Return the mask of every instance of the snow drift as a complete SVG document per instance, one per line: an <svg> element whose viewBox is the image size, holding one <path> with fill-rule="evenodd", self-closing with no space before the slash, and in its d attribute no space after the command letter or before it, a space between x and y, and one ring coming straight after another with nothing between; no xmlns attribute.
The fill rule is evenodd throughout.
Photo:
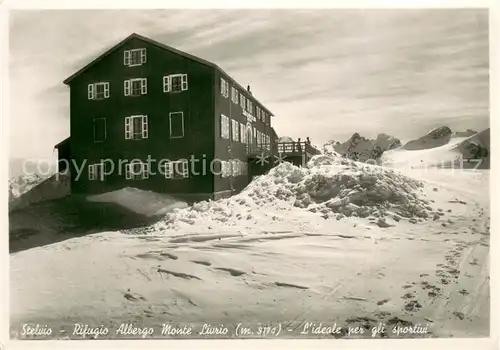
<svg viewBox="0 0 500 350"><path fill-rule="evenodd" d="M150 217L153 216L161 215L175 208L183 208L187 207L187 203L166 195L134 188L127 187L122 189L97 195L88 196L87 200L91 202L114 203L119 205L135 213Z"/></svg>
<svg viewBox="0 0 500 350"><path fill-rule="evenodd" d="M416 220L428 218L432 209L422 193L423 183L405 176L396 171L376 166L359 163L344 158L321 155L312 158L307 167L301 168L285 162L274 168L266 175L258 177L242 192L228 199L199 202L188 208L176 209L166 215L164 219L151 228L156 232L190 226L222 229L221 226L235 226L238 222L247 221L250 226L263 220L260 216L257 221L255 215L269 215L274 220L281 220L279 213L289 211L295 208L307 213L329 219L340 220L347 217L357 217L377 220L383 224L386 217L396 222L404 218Z"/></svg>

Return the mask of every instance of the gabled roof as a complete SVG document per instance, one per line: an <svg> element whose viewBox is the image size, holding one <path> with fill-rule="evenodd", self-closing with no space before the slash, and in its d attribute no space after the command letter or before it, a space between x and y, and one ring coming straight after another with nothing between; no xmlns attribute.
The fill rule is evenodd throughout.
<svg viewBox="0 0 500 350"><path fill-rule="evenodd" d="M214 68L220 71L226 75L230 77L224 70L217 65L211 62L185 52L179 50L172 47L159 42L136 33L133 33L117 44L99 56L63 81L64 84L68 85L72 80L92 67L92 66L116 51L122 47L125 43L134 38L145 42L149 44L176 54L192 60L206 66ZM263 109L267 111L271 116L275 115L269 110L250 93L254 99L262 105ZM244 91L248 91L244 87L239 84L234 78L231 78L240 89Z"/></svg>

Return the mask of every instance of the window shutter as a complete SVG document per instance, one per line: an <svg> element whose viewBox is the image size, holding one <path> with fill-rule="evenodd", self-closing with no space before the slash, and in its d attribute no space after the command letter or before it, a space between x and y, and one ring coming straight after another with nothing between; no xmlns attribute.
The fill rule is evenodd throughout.
<svg viewBox="0 0 500 350"><path fill-rule="evenodd" d="M124 95L126 96L130 96L130 92L131 84L130 80L125 80L124 83Z"/></svg>
<svg viewBox="0 0 500 350"><path fill-rule="evenodd" d="M222 130L223 134L222 137L226 139L228 138L228 132L229 128L228 124L228 120L226 116L221 115L222 121Z"/></svg>
<svg viewBox="0 0 500 350"><path fill-rule="evenodd" d="M109 98L110 94L110 86L109 82L107 83L105 83L104 88L104 96L105 98Z"/></svg>
<svg viewBox="0 0 500 350"><path fill-rule="evenodd" d="M142 116L142 138L147 139L148 137L148 119L147 115L143 115L145 116Z"/></svg>
<svg viewBox="0 0 500 350"><path fill-rule="evenodd" d="M143 78L142 80L141 78L141 94L147 94L147 78Z"/></svg>
<svg viewBox="0 0 500 350"><path fill-rule="evenodd" d="M96 178L100 181L104 181L104 170L103 163L100 163L95 165L96 169Z"/></svg>
<svg viewBox="0 0 500 350"><path fill-rule="evenodd" d="M165 177L169 179L171 179L173 176L173 163L171 162L169 162L165 164Z"/></svg>
<svg viewBox="0 0 500 350"><path fill-rule="evenodd" d="M146 63L146 49L144 48L143 49L142 48L140 52L141 56L141 63Z"/></svg>
<svg viewBox="0 0 500 350"><path fill-rule="evenodd" d="M164 86L163 91L165 92L169 92L170 90L170 77L168 76L164 76L163 79L163 84Z"/></svg>
<svg viewBox="0 0 500 350"><path fill-rule="evenodd" d="M224 117L221 113L220 118L220 126L221 134L221 138L225 138L225 124Z"/></svg>
<svg viewBox="0 0 500 350"><path fill-rule="evenodd" d="M89 165L88 168L88 174L89 180L94 180L95 176L95 172L94 165Z"/></svg>
<svg viewBox="0 0 500 350"><path fill-rule="evenodd" d="M131 139L132 137L132 130L131 117L126 117L125 120L125 139Z"/></svg>
<svg viewBox="0 0 500 350"><path fill-rule="evenodd" d="M125 164L125 171L126 179L130 179L132 178L131 169L131 164Z"/></svg>
<svg viewBox="0 0 500 350"><path fill-rule="evenodd" d="M223 125L224 129L224 137L225 139L229 139L229 120L225 115L224 118L224 127Z"/></svg>
<svg viewBox="0 0 500 350"><path fill-rule="evenodd" d="M89 84L88 87L88 99L94 99L94 84Z"/></svg>
<svg viewBox="0 0 500 350"><path fill-rule="evenodd" d="M224 178L226 174L225 175L226 169L226 163L225 161L221 161L221 177L223 177Z"/></svg>
<svg viewBox="0 0 500 350"><path fill-rule="evenodd" d="M125 50L124 53L124 65L129 66L130 64L130 56L131 54L129 50Z"/></svg>
<svg viewBox="0 0 500 350"><path fill-rule="evenodd" d="M188 90L188 85L187 74L182 74L182 91Z"/></svg>

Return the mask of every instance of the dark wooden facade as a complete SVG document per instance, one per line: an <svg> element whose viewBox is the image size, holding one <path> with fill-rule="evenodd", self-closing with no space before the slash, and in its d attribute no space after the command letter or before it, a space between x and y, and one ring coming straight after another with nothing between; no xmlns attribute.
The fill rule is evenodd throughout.
<svg viewBox="0 0 500 350"><path fill-rule="evenodd" d="M132 187L159 192L204 198L223 197L236 193L248 184L250 177L248 171L249 151L257 144L256 131L268 136L271 143L275 143L276 135L271 126L272 113L253 97L252 93L240 85L216 65L136 34L133 34L64 81L70 88L70 138L59 146L59 157L63 159L71 158L71 192L76 193L100 193L127 187ZM160 170L158 162L162 160L197 159L189 164L189 174L188 178L168 179ZM147 139L126 139L126 118L134 115L147 115ZM243 164L247 164L246 170L235 176L222 176L211 171L210 164L216 159L222 161L237 159ZM145 162L152 159L148 179L127 179L125 167L133 159ZM182 74L187 77L187 89L179 92L163 92L163 76ZM129 79L146 79L146 93L138 96L126 96L124 81ZM171 138L169 112L183 112L183 137ZM142 64L133 66L124 64L124 51L145 48L146 60ZM108 97L96 100L89 98L89 84L108 83ZM238 121L238 125L245 125L248 142L235 141L232 137L232 120ZM107 175L102 178L92 179L89 172L89 166L103 161L107 164ZM229 118L229 138L221 138L221 114ZM104 136L96 140L95 119L99 119L104 125ZM244 113L240 101L242 95L252 102L252 110ZM222 78L228 85L228 94L224 95L221 90ZM233 87L238 91L238 104L232 100ZM257 107L265 113L266 119L256 117ZM215 170L220 171L216 161Z"/></svg>

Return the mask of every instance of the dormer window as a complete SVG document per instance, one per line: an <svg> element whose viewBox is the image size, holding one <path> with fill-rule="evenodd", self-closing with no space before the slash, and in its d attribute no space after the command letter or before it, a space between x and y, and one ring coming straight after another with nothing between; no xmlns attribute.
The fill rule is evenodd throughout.
<svg viewBox="0 0 500 350"><path fill-rule="evenodd" d="M109 88L109 83L107 82L98 82L100 83L96 83L90 84L88 86L88 99L91 100L97 100L107 98L109 98L110 93Z"/></svg>
<svg viewBox="0 0 500 350"><path fill-rule="evenodd" d="M134 66L138 66L143 64L146 63L146 49L144 48L139 48L141 49L136 49L128 50L124 51L124 65L129 67Z"/></svg>

